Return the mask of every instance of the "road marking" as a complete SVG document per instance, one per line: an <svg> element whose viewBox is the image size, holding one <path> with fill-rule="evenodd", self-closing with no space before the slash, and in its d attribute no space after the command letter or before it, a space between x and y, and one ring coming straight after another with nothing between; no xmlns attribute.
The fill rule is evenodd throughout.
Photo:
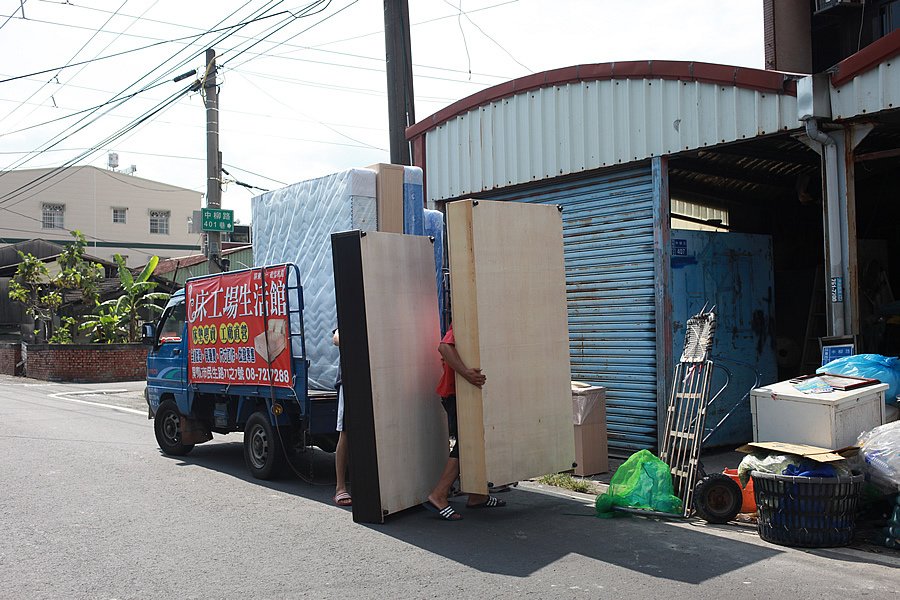
<svg viewBox="0 0 900 600"><path fill-rule="evenodd" d="M50 397L71 402L108 408L113 410L146 416L148 412L140 410L108 404L97 402L92 402L75 398L67 397L73 395L86 395L103 393L99 391L75 391L73 392L63 392L49 395ZM104 393L114 393L127 392L128 390L108 390Z"/></svg>

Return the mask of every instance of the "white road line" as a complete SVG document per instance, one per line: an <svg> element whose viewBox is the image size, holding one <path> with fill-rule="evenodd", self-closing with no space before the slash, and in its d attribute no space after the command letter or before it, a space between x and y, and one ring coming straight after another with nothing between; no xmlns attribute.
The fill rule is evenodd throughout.
<svg viewBox="0 0 900 600"><path fill-rule="evenodd" d="M64 392L48 395L50 397L71 402L108 408L113 410L146 416L148 412L140 410L112 405L96 402L92 402L75 398L71 398L66 396L81 394L79 395L92 394L96 394L99 392L84 391L86 392ZM119 392L123 392L128 390L116 390ZM112 393L111 390L106 393Z"/></svg>

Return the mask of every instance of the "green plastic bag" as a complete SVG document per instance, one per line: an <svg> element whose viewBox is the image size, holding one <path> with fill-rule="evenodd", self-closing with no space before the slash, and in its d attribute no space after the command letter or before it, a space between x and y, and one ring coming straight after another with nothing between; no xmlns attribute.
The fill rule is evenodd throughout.
<svg viewBox="0 0 900 600"><path fill-rule="evenodd" d="M603 518L610 518L620 513L613 511L614 506L637 508L678 515L682 514L682 500L675 495L669 466L647 450L640 450L627 459L617 470L611 479L608 491L597 497L595 504L597 516Z"/></svg>

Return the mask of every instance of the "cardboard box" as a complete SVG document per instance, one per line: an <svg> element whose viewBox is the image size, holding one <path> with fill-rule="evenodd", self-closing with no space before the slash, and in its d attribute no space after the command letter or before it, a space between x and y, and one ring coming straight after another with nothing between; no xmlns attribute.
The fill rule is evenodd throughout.
<svg viewBox="0 0 900 600"><path fill-rule="evenodd" d="M608 449L608 443L605 422L585 425L574 425L576 461L575 476L588 476L609 472Z"/></svg>
<svg viewBox="0 0 900 600"><path fill-rule="evenodd" d="M737 448L739 452L749 453L760 450L800 456L821 463L827 463L840 461L857 453L859 449L855 447L847 447L839 449L829 449L806 445L781 442L753 442Z"/></svg>
<svg viewBox="0 0 900 600"><path fill-rule="evenodd" d="M588 476L609 471L608 450L608 440L606 424L606 413L605 396L606 388L598 386L586 386L572 382L573 418L575 442L575 475L580 476Z"/></svg>

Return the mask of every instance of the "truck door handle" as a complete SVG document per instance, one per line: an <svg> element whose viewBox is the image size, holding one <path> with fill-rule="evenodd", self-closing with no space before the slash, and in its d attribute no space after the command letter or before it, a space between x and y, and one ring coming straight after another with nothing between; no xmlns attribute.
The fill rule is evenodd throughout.
<svg viewBox="0 0 900 600"><path fill-rule="evenodd" d="M177 356L181 354L181 350L179 349L173 349L173 353L172 351L173 356Z"/></svg>

